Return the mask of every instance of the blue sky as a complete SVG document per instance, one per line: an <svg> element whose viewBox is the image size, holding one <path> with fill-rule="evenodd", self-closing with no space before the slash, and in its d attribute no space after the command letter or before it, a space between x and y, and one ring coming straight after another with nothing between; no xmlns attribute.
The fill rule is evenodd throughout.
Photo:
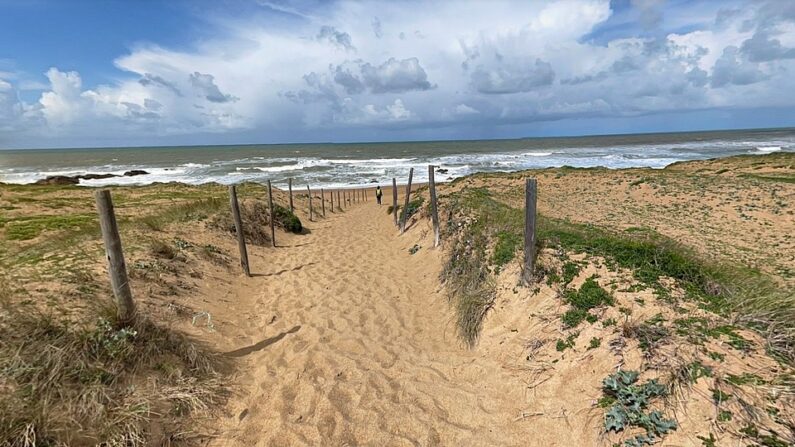
<svg viewBox="0 0 795 447"><path fill-rule="evenodd" d="M185 1L0 0L0 148L37 147L457 139L793 126L795 122L795 1L578 0L522 2L453 2Z"/></svg>

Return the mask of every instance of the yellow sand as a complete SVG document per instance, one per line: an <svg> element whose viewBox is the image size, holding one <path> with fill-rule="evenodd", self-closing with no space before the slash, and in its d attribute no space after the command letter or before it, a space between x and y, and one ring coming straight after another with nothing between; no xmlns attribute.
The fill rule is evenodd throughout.
<svg viewBox="0 0 795 447"><path fill-rule="evenodd" d="M499 362L463 348L455 334L448 305L439 284L440 249L428 249L429 238L421 238L422 249L413 256L407 251L417 240L417 232L399 237L385 206L379 207L370 201L316 223L307 222L311 234L287 239L279 249L255 249L251 258L255 278L242 278L224 299L234 303L234 312L215 312L218 337L230 341L228 351L242 362L236 382L244 385L231 404L222 432L212 445L516 445L529 434L525 426L509 423L521 414L526 384L515 374L503 368Z"/></svg>

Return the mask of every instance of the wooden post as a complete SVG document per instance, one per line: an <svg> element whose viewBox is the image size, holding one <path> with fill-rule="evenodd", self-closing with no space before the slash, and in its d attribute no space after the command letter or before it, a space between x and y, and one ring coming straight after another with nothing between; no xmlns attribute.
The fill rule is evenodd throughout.
<svg viewBox="0 0 795 447"><path fill-rule="evenodd" d="M525 216L524 243L524 259L522 277L523 282L526 286L530 285L533 279L535 259L536 229L536 214L537 192L537 182L536 178L526 179Z"/></svg>
<svg viewBox="0 0 795 447"><path fill-rule="evenodd" d="M407 187L406 186L406 191L404 205L401 217L400 232L401 234L405 232L406 223L407 217L407 209L409 204L413 174L414 168L410 168L410 170Z"/></svg>
<svg viewBox="0 0 795 447"><path fill-rule="evenodd" d="M321 200L321 205L322 215L325 219L326 214L325 213L325 199L324 190L322 187L320 190Z"/></svg>
<svg viewBox="0 0 795 447"><path fill-rule="evenodd" d="M290 211L294 212L293 198L292 185L292 178L288 178L289 201Z"/></svg>
<svg viewBox="0 0 795 447"><path fill-rule="evenodd" d="M439 220L437 204L437 199L434 175L434 166L429 164L429 180L430 202L430 208L434 232L434 247L438 247L440 240L440 235Z"/></svg>
<svg viewBox="0 0 795 447"><path fill-rule="evenodd" d="M116 303L118 322L123 325L128 325L134 322L136 315L136 308L133 300L127 275L125 262L111 195L109 190L100 190L95 193L96 204L99 217L102 236L107 255L109 276Z"/></svg>
<svg viewBox="0 0 795 447"><path fill-rule="evenodd" d="M331 212L334 213L334 191L330 191L330 198Z"/></svg>
<svg viewBox="0 0 795 447"><path fill-rule="evenodd" d="M338 207L340 210L341 212L343 209L343 202L341 198L342 197L341 194L340 190L337 190L337 199Z"/></svg>
<svg viewBox="0 0 795 447"><path fill-rule="evenodd" d="M267 181L268 189L268 195L269 217L270 230L271 232L272 246L276 248L275 231L275 215L273 201L271 181L269 180Z"/></svg>
<svg viewBox="0 0 795 447"><path fill-rule="evenodd" d="M398 194L396 182L396 178L393 177L392 182L393 209L394 223L397 228L398 226L398 216L397 212L398 206L397 202L398 198Z"/></svg>
<svg viewBox="0 0 795 447"><path fill-rule="evenodd" d="M234 220L234 221L238 242L240 255L241 265L246 276L251 276L250 272L244 233L242 221L240 214L239 206L236 193L236 189L234 185L229 185L230 204Z"/></svg>
<svg viewBox="0 0 795 447"><path fill-rule="evenodd" d="M309 220L312 221L313 219L313 213L312 200L312 196L311 191L309 185L307 185L308 196L309 200Z"/></svg>

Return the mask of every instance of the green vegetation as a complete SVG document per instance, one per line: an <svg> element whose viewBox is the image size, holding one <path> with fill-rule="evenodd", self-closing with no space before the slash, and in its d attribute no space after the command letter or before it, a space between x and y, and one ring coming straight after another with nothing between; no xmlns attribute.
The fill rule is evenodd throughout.
<svg viewBox="0 0 795 447"><path fill-rule="evenodd" d="M139 218L138 221L144 226L149 229L157 231L162 231L168 224L177 222L198 221L205 220L213 214L224 208L228 203L222 199L213 197L208 199L199 199L159 208L159 212Z"/></svg>
<svg viewBox="0 0 795 447"><path fill-rule="evenodd" d="M562 278L565 285L569 284L579 273L581 269L579 264L568 261L563 266L563 274Z"/></svg>
<svg viewBox="0 0 795 447"><path fill-rule="evenodd" d="M650 230L615 233L591 226L538 216L538 242L547 247L558 247L569 252L583 253L604 258L610 268L628 269L642 286L652 288L663 299L672 299L665 282L672 278L683 290L688 299L719 315L738 314L741 322L767 337L767 348L781 360L795 361L795 323L791 316L795 308L795 292L781 288L755 271L737 266L718 266L703 261L690 250ZM445 238L451 241L452 250L442 277L448 286L451 298L468 303L459 307L459 329L473 343L482 317L491 305L493 297L493 280L490 260L480 255L498 244L498 233L515 235L520 241L523 228L523 212L501 202L487 189L466 187L448 197L452 217L447 223ZM712 331L723 333L734 347L747 350L748 344L730 325ZM576 323L579 318L585 319L586 313L575 311L567 316L567 325ZM574 270L573 263L567 269L570 276Z"/></svg>
<svg viewBox="0 0 795 447"><path fill-rule="evenodd" d="M424 197L416 194L415 198L410 201L407 206L403 211L401 215L402 219L404 214L406 219L411 217L415 214L421 209L424 202Z"/></svg>
<svg viewBox="0 0 795 447"><path fill-rule="evenodd" d="M574 333L569 335L566 340L558 339L556 343L556 349L558 352L562 352L569 348L573 348L575 345L575 340L578 334Z"/></svg>
<svg viewBox="0 0 795 447"><path fill-rule="evenodd" d="M723 391L717 388L712 388L714 389L711 389L713 401L717 404L728 401L732 396L731 394L726 393Z"/></svg>
<svg viewBox="0 0 795 447"><path fill-rule="evenodd" d="M504 231L500 231L496 235L497 240L492 258L493 263L499 268L503 266L512 260L518 248L522 242L522 238L516 234Z"/></svg>
<svg viewBox="0 0 795 447"><path fill-rule="evenodd" d="M5 227L5 237L9 240L17 240L21 241L33 239L37 237L44 232L60 230L82 230L90 226L98 227L95 216L84 214L79 214L75 215L52 215L26 216L9 219L0 219L0 227Z"/></svg>
<svg viewBox="0 0 795 447"><path fill-rule="evenodd" d="M450 209L454 217L448 221L444 229L444 239L450 244L449 257L444 266L441 277L447 288L450 299L455 309L458 331L462 338L471 346L475 343L484 317L493 304L496 293L495 284L491 268L492 258L487 256L490 246L500 232L520 234L516 229L520 227L521 220L516 220L516 210L493 200L487 191L482 189L467 189L462 193L449 197Z"/></svg>
<svg viewBox="0 0 795 447"><path fill-rule="evenodd" d="M565 312L562 318L565 327L569 328L578 326L583 320L588 319L589 315L588 311L594 308L604 305L612 305L614 302L612 296L597 283L593 277L587 279L578 290L567 289L564 293L564 300L573 307Z"/></svg>
<svg viewBox="0 0 795 447"><path fill-rule="evenodd" d="M691 383L695 383L699 378L712 376L712 369L702 364L700 361L696 360L685 366L688 378Z"/></svg>
<svg viewBox="0 0 795 447"><path fill-rule="evenodd" d="M667 396L667 388L660 384L654 378L640 385L637 384L639 373L634 371L620 371L605 378L603 382L603 393L616 401L607 411L605 415L604 426L606 432L619 432L632 427L642 428L647 432L625 440L624 445L628 447L639 447L643 445L651 445L660 440L662 436L676 429L678 424L672 419L667 419L658 409L647 413L646 409L654 398Z"/></svg>
<svg viewBox="0 0 795 447"><path fill-rule="evenodd" d="M734 385L739 386L748 384L757 385L763 385L767 382L757 375L749 373L744 373L739 375L729 374L726 377L726 382L730 383Z"/></svg>
<svg viewBox="0 0 795 447"><path fill-rule="evenodd" d="M588 349L594 349L599 347L600 345L601 347L601 338L595 337L594 337L590 340Z"/></svg>
<svg viewBox="0 0 795 447"><path fill-rule="evenodd" d="M764 181L774 182L789 183L795 183L795 176L789 175L767 175L745 174L741 174L741 177L744 177Z"/></svg>
<svg viewBox="0 0 795 447"><path fill-rule="evenodd" d="M791 445L777 437L777 433L766 434L762 434L755 425L747 425L739 431L743 434L754 440L757 444L766 447L787 447Z"/></svg>
<svg viewBox="0 0 795 447"><path fill-rule="evenodd" d="M702 441L702 446L707 447L717 447L716 439L713 434L714 433L709 433L709 437L700 436L700 435L695 437L698 437L696 438Z"/></svg>
<svg viewBox="0 0 795 447"><path fill-rule="evenodd" d="M277 204L274 204L274 221L275 225L281 227L286 231L298 234L302 232L303 228L301 221L294 213L287 208Z"/></svg>

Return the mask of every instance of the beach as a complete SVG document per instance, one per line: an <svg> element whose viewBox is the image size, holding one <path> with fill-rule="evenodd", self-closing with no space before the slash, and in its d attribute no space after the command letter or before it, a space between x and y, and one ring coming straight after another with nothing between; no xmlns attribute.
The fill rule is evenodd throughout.
<svg viewBox="0 0 795 447"><path fill-rule="evenodd" d="M298 235L277 228L275 249L269 241L248 244L252 277L241 275L235 237L230 232L226 186L168 184L112 187L134 298L142 316L188 338L218 363L212 381L173 364L187 382L163 373L163 359L124 378L149 377L139 388L122 392L126 402L149 399L159 406L191 401L191 419L162 411L139 429L153 440L207 445L523 445L531 436L536 444L596 445L606 438L616 442L627 435L603 432L602 380L617 369L641 371L641 378L666 380L666 371L697 362L711 373L688 384L677 398L678 429L666 434L666 445L697 445L715 423L714 388L742 397L746 403L764 402L766 392L775 389L779 400L766 404L778 414L755 422L759 428L781 431L792 418L791 366L770 356L767 335L741 326L720 326L736 320L687 299L687 290L671 278L650 289L631 269L614 267L607 255L549 245L541 249L538 262L546 273L534 288L519 286L520 254L495 267L490 247L485 254L491 295L473 344L462 336L461 315L450 271L462 229L475 222L461 213L468 193L487 191L495 206L522 207L524 178L535 177L539 183L539 214L563 225L588 224L619 235L652 232L672 240L701 259L758 270L785 294L793 292L793 217L795 161L790 153L680 163L664 169L547 169L514 173L481 173L438 186L443 232L442 246L435 248L427 209L428 185L415 183L412 196L424 199L402 236L387 211L392 202L391 188L384 188L384 205L377 206L371 188L367 201L353 201L320 214L320 190L313 190L314 219L310 221L306 189L294 189L295 212L305 227ZM94 320L92 308L111 297L90 187L3 185L0 205L3 210L1 255L7 306L51 312L70 321ZM560 324L567 308L564 290L576 290L593 279L611 295L615 304L590 310L597 323ZM738 431L746 419L737 400L718 407L735 415L716 436L728 446L748 437ZM729 329L696 343L681 333L683 314ZM646 325L670 327L650 351L631 331ZM243 183L237 190L244 207L266 200L263 186ZM750 374L766 384L765 389L724 380ZM275 203L288 208L286 190L275 191ZM557 282L570 265L577 273ZM162 391L179 385L180 397ZM400 187L398 204L403 204L405 187Z"/></svg>

